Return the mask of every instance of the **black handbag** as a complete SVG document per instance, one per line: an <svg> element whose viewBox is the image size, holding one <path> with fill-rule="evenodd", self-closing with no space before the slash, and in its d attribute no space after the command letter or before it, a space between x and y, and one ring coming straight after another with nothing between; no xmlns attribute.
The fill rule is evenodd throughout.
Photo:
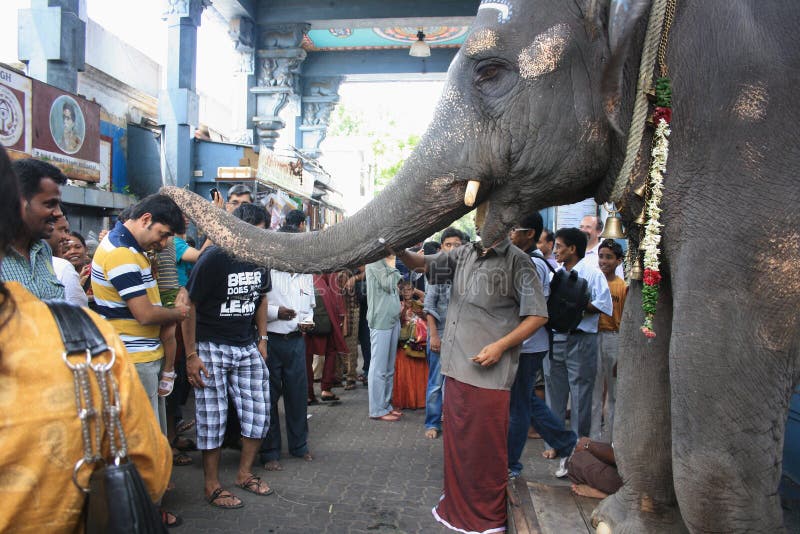
<svg viewBox="0 0 800 534"><path fill-rule="evenodd" d="M325 306L324 300L318 291L315 291L315 300L314 321L315 325L310 333L313 335L322 336L326 336L331 334L333 330L333 324Z"/></svg>
<svg viewBox="0 0 800 534"><path fill-rule="evenodd" d="M73 373L77 408L82 427L84 455L77 463L73 471L73 483L87 495L84 512L86 534L110 533L117 534L166 534L166 528L135 465L127 457L127 442L119 417L119 400L118 387L111 371L115 362L115 355L94 323L82 308L63 302L47 302L58 326L65 349L63 359ZM90 384L93 374L101 393L101 411L94 405ZM78 481L79 471L85 467L92 469L87 488ZM109 442L111 457L107 460L102 456L101 443L105 434ZM103 353L110 354L109 362L94 359Z"/></svg>

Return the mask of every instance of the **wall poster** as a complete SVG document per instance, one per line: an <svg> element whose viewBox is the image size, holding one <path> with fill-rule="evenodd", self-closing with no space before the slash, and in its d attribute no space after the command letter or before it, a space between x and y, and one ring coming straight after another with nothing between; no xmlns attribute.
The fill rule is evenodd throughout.
<svg viewBox="0 0 800 534"><path fill-rule="evenodd" d="M33 125L32 156L46 161L58 167L70 178L84 181L97 182L101 179L99 119L100 105L75 95L71 94L33 79Z"/></svg>

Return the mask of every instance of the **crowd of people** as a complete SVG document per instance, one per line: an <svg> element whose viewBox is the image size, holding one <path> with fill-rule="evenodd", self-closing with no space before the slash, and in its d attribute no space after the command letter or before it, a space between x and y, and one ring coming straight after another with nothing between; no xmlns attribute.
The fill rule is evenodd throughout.
<svg viewBox="0 0 800 534"><path fill-rule="evenodd" d="M129 450L156 504L168 488L172 468L193 463L186 450L201 450L206 502L220 508L241 508L237 490L264 496L274 493L267 480L252 471L257 462L268 472L282 470L283 441L292 456L313 462L308 437L307 406L318 403L341 403L334 387L352 390L360 383L368 388L368 417L378 422L398 422L408 408L425 410L423 438L444 440L444 495L432 512L437 520L455 530L485 532L505 526L507 481L522 474L521 452L532 435L546 441L545 457L562 460L557 474L571 477L575 493L599 498L619 488L611 444L614 413L617 337L627 287L620 273L624 251L616 241L598 239L603 226L596 216L585 216L580 228L545 229L538 211L525 217L499 243L470 243L467 236L451 226L418 247L396 251L387 248L385 258L349 271L327 274L287 273L236 259L207 239L199 248L185 235L189 222L170 198L153 194L125 210L93 251L79 233L71 232L58 187L67 181L59 169L35 158L11 162L0 148L1 227L0 378L6 386L0 402L32 402L31 384L19 379L35 365L43 380L73 384L61 353L45 301L62 299L93 310L93 318L116 351L115 375L122 400L121 422L127 433L137 436ZM61 440L76 442L40 456L59 459L57 481L64 480L65 498L54 505L62 514L12 498L0 516L0 528L22 518L50 527L55 516L61 529L78 522L83 494L67 480L81 455L79 420L71 406L48 412L51 420L32 419L22 412L0 430L5 443L16 443L32 425L62 425ZM560 270L573 271L588 283L589 300L576 327L564 332L547 327L551 280ZM218 192L208 209L223 209L252 226L268 228L270 217L245 186L235 186L224 200ZM240 449L239 469L230 491L219 479L220 452L224 445ZM37 451L4 445L0 466L30 469L32 485L40 474L27 459ZM286 215L279 232L306 232L306 214L297 209ZM32 351L54 360L45 371L22 355ZM27 344L11 334L24 320L33 341ZM181 517L161 507L165 525L179 526ZM194 396L194 415L185 413L190 394ZM183 435L194 428L196 442ZM283 426L277 407L283 399Z"/></svg>

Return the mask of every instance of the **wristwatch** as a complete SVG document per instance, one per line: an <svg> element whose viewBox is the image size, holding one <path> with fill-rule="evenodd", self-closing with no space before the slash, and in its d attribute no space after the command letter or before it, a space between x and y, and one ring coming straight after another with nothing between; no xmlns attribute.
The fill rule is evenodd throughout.
<svg viewBox="0 0 800 534"><path fill-rule="evenodd" d="M264 341L268 340L268 336L267 335L263 335L259 337L260 342L261 340L265 340Z"/></svg>

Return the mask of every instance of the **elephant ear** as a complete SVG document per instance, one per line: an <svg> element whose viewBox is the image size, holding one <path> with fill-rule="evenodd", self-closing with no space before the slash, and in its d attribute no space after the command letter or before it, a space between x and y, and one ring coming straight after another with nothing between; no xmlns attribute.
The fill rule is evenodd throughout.
<svg viewBox="0 0 800 534"><path fill-rule="evenodd" d="M593 6L589 8L589 13L600 27L605 26L608 46L610 53L610 59L603 74L601 90L605 112L612 127L620 132L619 117L623 88L623 70L625 65L629 60L638 58L639 54L631 55L631 48L638 29L642 20L650 10L653 0L590 0Z"/></svg>

